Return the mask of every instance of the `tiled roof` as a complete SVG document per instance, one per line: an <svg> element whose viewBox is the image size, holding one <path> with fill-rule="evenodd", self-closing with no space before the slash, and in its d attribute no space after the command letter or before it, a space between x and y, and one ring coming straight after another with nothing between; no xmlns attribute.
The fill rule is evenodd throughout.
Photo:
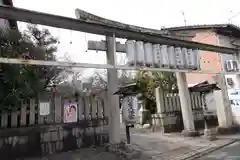
<svg viewBox="0 0 240 160"><path fill-rule="evenodd" d="M240 27L236 26L238 25L230 24L204 24L202 25L193 25L185 26L171 27L162 29L162 30L175 31L186 30L201 29L217 29L226 28L230 29L239 30L240 33Z"/></svg>

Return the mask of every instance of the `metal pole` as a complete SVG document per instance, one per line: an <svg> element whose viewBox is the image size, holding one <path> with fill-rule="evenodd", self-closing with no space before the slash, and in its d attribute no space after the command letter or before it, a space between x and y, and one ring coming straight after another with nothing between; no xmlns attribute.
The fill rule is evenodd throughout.
<svg viewBox="0 0 240 160"><path fill-rule="evenodd" d="M127 144L130 144L130 126L128 125L126 125L126 138Z"/></svg>

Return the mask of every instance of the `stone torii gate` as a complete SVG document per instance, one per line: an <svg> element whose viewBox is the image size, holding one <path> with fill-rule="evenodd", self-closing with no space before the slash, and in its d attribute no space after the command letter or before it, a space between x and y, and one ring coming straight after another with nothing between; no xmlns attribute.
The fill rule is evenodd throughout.
<svg viewBox="0 0 240 160"><path fill-rule="evenodd" d="M190 94L189 93L188 86L185 73L183 72L176 72L177 84L178 84L180 100L182 114L184 126L183 134L187 136L194 136L199 134L195 130L193 114L191 106ZM122 26L127 25L125 24L106 19L92 14L87 12L80 9L76 9L75 12L77 18L81 20L86 20L91 21L96 23L100 23L103 22L107 24L116 24ZM105 51L107 52L107 56L109 56L109 54L108 50L111 49L109 45L110 42L114 40L109 37L106 37L106 41L88 41L88 48L89 50L100 51ZM227 120L223 117L226 117L222 114L218 116L219 120L220 124L219 122L220 127L225 128L231 128L232 123L232 116L233 115L229 114ZM220 76L216 77L218 78L219 85L221 86L223 95L220 97L228 97L227 92L227 90L224 77L220 75ZM116 52L126 53L126 49L125 44L121 44L120 42L116 42ZM165 35L169 35L170 33L162 31L158 31L142 28L135 26L131 26L130 24L130 28L145 30L147 30L154 33L158 32L160 34ZM224 103L221 108L227 113L232 111L226 111L228 104L225 99ZM187 35L182 35L181 34L177 35L171 36L176 38L185 36ZM157 95L161 94L158 89L157 94ZM156 107L158 108L158 112L161 110L160 107ZM225 119L223 123L222 119ZM158 99L157 102L159 101Z"/></svg>
<svg viewBox="0 0 240 160"><path fill-rule="evenodd" d="M192 120L192 113L189 101L189 94L187 89L186 78L184 72L207 73L203 71L194 71L173 69L153 68L143 68L124 66L120 66L116 64L115 60L116 44L115 37L121 38L125 38L159 44L163 44L196 49L211 51L221 53L235 54L238 53L238 49L217 46L182 40L164 36L157 30L148 29L116 22L110 24L99 17L99 21L78 20L70 18L33 11L11 7L4 6L0 6L0 17L6 19L10 19L39 24L85 32L109 36L107 39L107 54L108 64L94 64L72 63L50 61L28 60L5 58L0 57L0 63L17 64L33 65L56 66L68 67L91 68L108 69L108 91L110 126L110 143L120 143L120 131L119 108L118 97L112 94L116 91L117 73L117 69L137 70L160 71L164 71L177 72L178 84L180 92L181 104L183 110L185 131L190 133L195 132L195 129ZM230 121L231 113L230 111L223 108L226 112L223 114L225 121ZM224 97L228 97L226 87L223 83L222 88L222 93ZM222 127L228 128L231 127L232 123L222 123ZM226 105L222 107L229 107L230 103L226 101ZM226 74L227 73L215 73L221 75Z"/></svg>

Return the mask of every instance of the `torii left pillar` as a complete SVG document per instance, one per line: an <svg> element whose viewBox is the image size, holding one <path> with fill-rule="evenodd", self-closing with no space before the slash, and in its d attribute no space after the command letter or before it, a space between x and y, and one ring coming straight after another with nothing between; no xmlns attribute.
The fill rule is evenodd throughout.
<svg viewBox="0 0 240 160"><path fill-rule="evenodd" d="M186 78L186 74L184 73L177 72L176 75L178 87L180 100L182 115L184 127L184 129L182 132L184 136L198 136L199 134L195 129L194 123L194 119L191 104L190 94L189 92Z"/></svg>
<svg viewBox="0 0 240 160"><path fill-rule="evenodd" d="M109 116L109 139L111 144L121 143L120 142L120 114L119 101L119 97L118 95L114 95L112 94L118 90L118 76L117 69L108 69L107 72L108 81L107 88L107 96L108 102ZM115 36L111 37L106 37L107 47L107 63L113 65L116 63L116 45Z"/></svg>

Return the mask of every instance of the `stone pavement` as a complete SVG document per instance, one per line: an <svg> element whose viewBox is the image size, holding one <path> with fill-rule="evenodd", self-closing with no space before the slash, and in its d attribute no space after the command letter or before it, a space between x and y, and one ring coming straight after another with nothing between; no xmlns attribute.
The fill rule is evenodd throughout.
<svg viewBox="0 0 240 160"><path fill-rule="evenodd" d="M146 160L150 159L155 160L189 160L198 158L204 155L209 152L230 144L236 141L229 138L230 139L225 138L221 138L215 141L210 142L200 137L191 138L183 137L179 134L166 134L149 132L146 130L141 132L138 130L131 130L131 145L136 151L141 152L141 156L135 158L135 160ZM120 157L115 155L112 153L106 152L104 146L99 148L90 148L82 149L75 151L63 153L47 157L40 159L28 159L31 160L89 160L98 160L107 159L116 160L120 160ZM125 137L124 131L122 131L121 137L124 141Z"/></svg>
<svg viewBox="0 0 240 160"><path fill-rule="evenodd" d="M239 133L237 134L225 135L217 136L222 139L237 140L236 142L230 145L224 147L213 152L209 153L209 154L199 158L199 160L240 160L240 154L239 150L240 146L240 135Z"/></svg>
<svg viewBox="0 0 240 160"><path fill-rule="evenodd" d="M206 140L201 137L189 138L191 137L183 137L179 135L181 134L169 134L153 133L147 132L141 133L132 131L132 135L131 137L132 143L137 149L142 151L143 153L152 157L152 159L159 160L173 160L194 159L199 156L200 156L204 153L217 149L222 146L224 146L230 144L234 142L234 140L228 139L220 139L211 142ZM124 133L122 136L124 137Z"/></svg>
<svg viewBox="0 0 240 160"><path fill-rule="evenodd" d="M205 156L199 158L199 160L240 160L240 154L239 150L240 146L240 142L238 142L240 141L236 142L232 144L220 149L213 152Z"/></svg>
<svg viewBox="0 0 240 160"><path fill-rule="evenodd" d="M57 154L50 156L41 158L37 158L25 159L28 160L108 160L120 160L120 158L113 154L105 151L105 147L100 147L96 148L87 148L81 149L74 151Z"/></svg>

